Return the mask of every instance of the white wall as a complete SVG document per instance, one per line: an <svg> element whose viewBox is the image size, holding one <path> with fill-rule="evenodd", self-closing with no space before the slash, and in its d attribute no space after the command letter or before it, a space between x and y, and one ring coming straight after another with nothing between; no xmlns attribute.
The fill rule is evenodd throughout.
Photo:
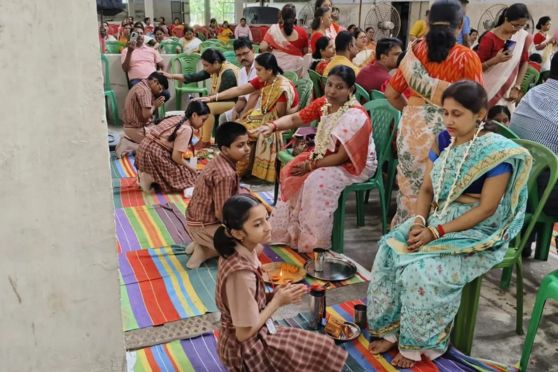
<svg viewBox="0 0 558 372"><path fill-rule="evenodd" d="M122 371L124 361L124 346L120 312L111 184L97 32L95 2L88 0L1 0L0 5L0 78L2 82L0 154L0 299L0 370L8 372L34 371ZM59 33L63 24L64 34Z"/></svg>

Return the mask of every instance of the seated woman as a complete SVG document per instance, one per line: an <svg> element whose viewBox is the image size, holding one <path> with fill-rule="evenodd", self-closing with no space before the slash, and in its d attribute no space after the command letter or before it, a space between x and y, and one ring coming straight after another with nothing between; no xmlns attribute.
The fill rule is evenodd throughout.
<svg viewBox="0 0 558 372"><path fill-rule="evenodd" d="M202 42L199 38L194 35L194 31L191 27L187 26L184 31L184 36L181 40L182 45L183 53L186 54L198 53L200 46Z"/></svg>
<svg viewBox="0 0 558 372"><path fill-rule="evenodd" d="M288 244L302 252L310 252L315 248L330 248L333 223L333 215L337 207L338 198L345 187L351 184L365 181L373 175L377 165L370 118L365 110L354 98L355 75L353 70L345 66L336 66L329 72L324 95L296 114L286 116L265 125L257 132L261 135L267 135L274 132L308 125L315 120L319 120L313 151L302 153L281 170L281 198L271 216L273 231L272 242Z"/></svg>
<svg viewBox="0 0 558 372"><path fill-rule="evenodd" d="M481 85L473 81L463 80L450 85L443 93L442 100L446 130L440 133L431 151L416 206L417 215L402 223L380 240L368 292L368 321L370 334L379 339L370 343L369 350L375 354L387 351L398 344L399 352L391 363L400 368L410 368L424 355L431 360L443 354L447 348L453 321L460 304L462 290L465 285L489 270L504 259L509 243L522 227L527 197L527 184L532 158L527 150L503 137L487 131L488 127L483 121L488 109L487 93Z"/></svg>
<svg viewBox="0 0 558 372"><path fill-rule="evenodd" d="M510 124L511 113L507 107L507 106L498 105L491 107L487 114L487 119L490 121L496 121L507 126Z"/></svg>
<svg viewBox="0 0 558 372"><path fill-rule="evenodd" d="M199 82L211 78L211 86L209 94L214 95L236 86L239 72L239 68L226 60L224 56L220 51L213 49L206 49L201 56L201 62L204 70L190 74L175 74L163 73L168 79L172 79L180 81L184 83ZM215 117L233 108L235 104L235 100L226 101L222 100L219 102L216 101L208 104L211 111L211 115L209 115L203 126L202 133L202 138L198 146L202 148L209 146L213 131L215 121Z"/></svg>
<svg viewBox="0 0 558 372"><path fill-rule="evenodd" d="M318 74L323 75L323 72L330 60L335 54L335 49L334 40L326 36L323 36L316 41L316 46L315 50L312 55L313 59L314 59L310 67L310 68L318 73Z"/></svg>
<svg viewBox="0 0 558 372"><path fill-rule="evenodd" d="M149 191L155 183L163 192L181 192L194 184L197 174L197 169L192 167L184 156L186 152L190 151L194 129L199 129L207 118L210 112L209 108L205 103L193 101L189 105L185 112L184 116L173 116L166 118L148 132L144 140L140 143L136 158L136 165L138 169L138 182L143 191Z"/></svg>
<svg viewBox="0 0 558 372"><path fill-rule="evenodd" d="M332 23L332 16L331 18L332 10L330 7L321 7L317 8L314 14L314 18L311 25L312 32L311 37L309 43L309 51L313 54L316 49L316 44L319 39L324 36L328 36L327 31L329 30Z"/></svg>
<svg viewBox="0 0 558 372"><path fill-rule="evenodd" d="M277 59L279 66L286 71L292 71L302 76L304 66L303 57L306 53L308 44L308 36L305 30L301 27L295 25L296 19L296 9L294 5L290 4L286 4L281 10L279 23L271 26L264 35L263 40L260 44L260 52L272 52Z"/></svg>
<svg viewBox="0 0 558 372"><path fill-rule="evenodd" d="M278 65L275 56L270 53L264 53L255 58L255 66L257 77L248 83L211 96L200 98L207 103L221 99L228 100L260 90L258 104L254 107L246 107L238 122L242 124L249 130L253 130L268 122L297 111L299 99L298 94L293 83L282 75L283 71ZM240 176L244 176L250 172L254 176L269 182L275 182L275 165L276 153L282 148L282 137L280 133L276 133L271 137L257 136L252 138L252 149L250 159L237 163L237 169Z"/></svg>
<svg viewBox="0 0 558 372"><path fill-rule="evenodd" d="M357 55L351 60L357 67L361 68L371 63L375 60L375 49L370 49L368 46L368 39L367 35L363 30L359 28L355 28L353 35L355 39L355 45L357 49Z"/></svg>
<svg viewBox="0 0 558 372"><path fill-rule="evenodd" d="M220 41L224 44L227 44L234 36L234 34L229 25L227 21L224 21L222 25L221 31L219 33L217 38Z"/></svg>

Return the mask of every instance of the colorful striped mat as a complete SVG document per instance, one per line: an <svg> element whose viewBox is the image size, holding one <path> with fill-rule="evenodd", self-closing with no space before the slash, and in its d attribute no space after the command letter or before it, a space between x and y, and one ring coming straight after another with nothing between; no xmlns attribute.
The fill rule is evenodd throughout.
<svg viewBox="0 0 558 372"><path fill-rule="evenodd" d="M212 333L185 340L178 340L168 343L125 353L126 354L127 366L127 372L192 371L221 372L226 372L226 368L221 363L216 352L217 348L216 342L216 335Z"/></svg>
<svg viewBox="0 0 558 372"><path fill-rule="evenodd" d="M217 311L214 297L217 272L217 260L210 260L200 268L194 270L186 269L186 263L189 256L185 254L185 246L174 246L162 248L126 251L119 254L119 262L121 277L121 307L125 330L129 330L154 326L211 312ZM301 265L306 261L300 254L288 247L265 247L260 257L261 262L287 262ZM360 267L356 276L346 281L334 283L333 288L368 281L370 273ZM323 282L307 277L303 283L311 284Z"/></svg>
<svg viewBox="0 0 558 372"><path fill-rule="evenodd" d="M121 276L121 305L123 321L123 326L125 331L159 325L174 321L217 311L214 298L217 268L215 260L211 260L198 269L192 270L186 269L187 256L184 247L172 247L125 252L119 255L119 260Z"/></svg>
<svg viewBox="0 0 558 372"><path fill-rule="evenodd" d="M217 331L200 337L163 344L127 353L128 371L140 372L161 371L219 371L224 370L219 361L216 342ZM518 371L514 368L509 368L498 363L473 358L465 355L451 346L448 351L442 356L433 361L423 361L416 364L413 368L399 370L407 372L440 372L444 371L481 372L505 372ZM361 371L395 372L400 371L390 364L396 352L394 351L380 355L373 355L368 352L367 331L356 340L340 345L350 354L342 371L354 372ZM358 300L344 303L330 307L326 310L331 314L334 314L346 320L353 320L353 305L363 302ZM308 329L308 314L300 314L296 317L276 322L279 326L285 326Z"/></svg>
<svg viewBox="0 0 558 372"><path fill-rule="evenodd" d="M172 204L129 207L131 208L119 208L115 209L115 218L116 234L119 247L119 252L126 252L140 249L166 247L173 245L187 245L191 240L186 231L186 223L184 211L180 210L176 205Z"/></svg>
<svg viewBox="0 0 558 372"><path fill-rule="evenodd" d="M135 160L133 155L126 155L119 159L118 159L113 151L111 154L111 174L113 179L120 178L135 178L137 175L137 170L135 166Z"/></svg>
<svg viewBox="0 0 558 372"><path fill-rule="evenodd" d="M113 197L115 208L126 208L139 206L165 204L173 203L184 214L189 201L181 193L164 194L159 192L151 191L147 193L142 191L137 184L135 178L118 178L113 180Z"/></svg>

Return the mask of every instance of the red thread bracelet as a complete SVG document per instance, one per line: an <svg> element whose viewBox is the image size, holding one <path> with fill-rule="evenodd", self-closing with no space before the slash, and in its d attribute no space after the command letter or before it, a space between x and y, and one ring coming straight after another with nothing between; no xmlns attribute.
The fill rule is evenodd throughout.
<svg viewBox="0 0 558 372"><path fill-rule="evenodd" d="M445 235L445 231L442 225L440 223L436 228L441 238L442 237Z"/></svg>

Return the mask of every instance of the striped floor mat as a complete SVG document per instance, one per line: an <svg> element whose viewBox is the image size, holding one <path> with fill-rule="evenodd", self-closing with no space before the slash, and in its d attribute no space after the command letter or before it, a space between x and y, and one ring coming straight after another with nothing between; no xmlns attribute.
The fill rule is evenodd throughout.
<svg viewBox="0 0 558 372"><path fill-rule="evenodd" d="M176 341L127 353L128 371L138 372L163 371L224 371L225 369L219 361L216 343L217 334L214 332L203 336L185 340ZM413 368L400 370L407 372L431 372L454 371L471 372L475 371L486 372L518 371L517 370L494 362L472 358L463 354L451 346L448 351L442 356L433 361L423 361L416 364ZM390 364L395 355L394 351L380 355L373 355L367 352L368 343L366 332L356 340L341 345L350 354L342 371L350 372L365 371L394 372L399 371ZM344 303L327 308L328 312L346 320L353 320L353 305L363 302L358 300ZM275 322L280 326L284 326L308 329L308 316L300 313L297 317Z"/></svg>

